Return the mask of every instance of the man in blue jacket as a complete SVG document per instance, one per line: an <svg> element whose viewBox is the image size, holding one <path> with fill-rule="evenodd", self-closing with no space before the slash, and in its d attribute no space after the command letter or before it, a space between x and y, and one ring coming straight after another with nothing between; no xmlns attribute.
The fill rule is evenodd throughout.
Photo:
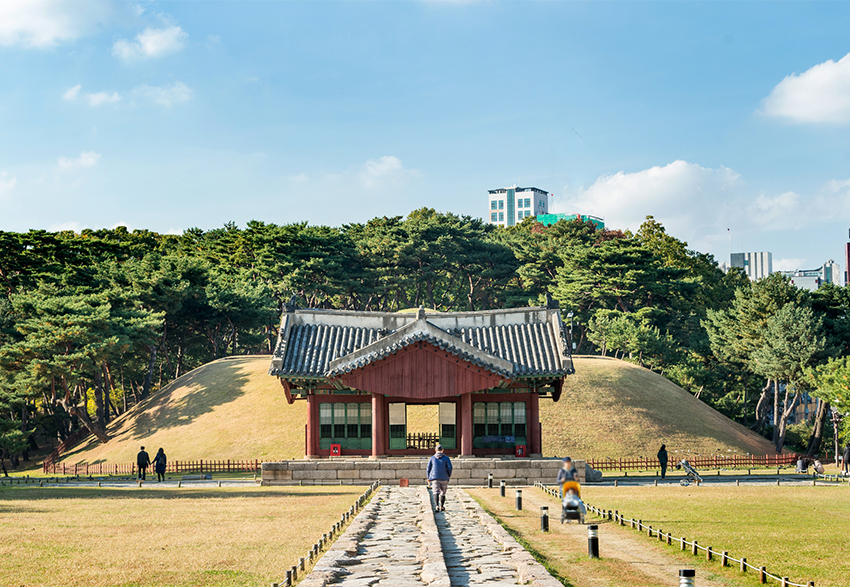
<svg viewBox="0 0 850 587"><path fill-rule="evenodd" d="M443 447L438 444L435 449L435 453L429 460L426 471L427 479L431 484L436 506L434 511L446 511L444 507L448 485L452 472L452 465L450 460L443 452Z"/></svg>

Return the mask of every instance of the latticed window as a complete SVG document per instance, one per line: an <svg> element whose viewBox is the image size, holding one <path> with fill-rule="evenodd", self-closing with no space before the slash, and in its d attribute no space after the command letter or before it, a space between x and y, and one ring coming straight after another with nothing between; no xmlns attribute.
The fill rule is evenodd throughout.
<svg viewBox="0 0 850 587"><path fill-rule="evenodd" d="M332 405L327 403L323 404L320 404L320 438L332 438Z"/></svg>
<svg viewBox="0 0 850 587"><path fill-rule="evenodd" d="M513 410L514 436L519 437L526 437L526 404L523 402L515 402L513 405Z"/></svg>
<svg viewBox="0 0 850 587"><path fill-rule="evenodd" d="M360 417L360 438L371 438L372 432L372 426L371 403L359 403Z"/></svg>
<svg viewBox="0 0 850 587"><path fill-rule="evenodd" d="M484 436L486 435L486 408L484 403L480 402L473 403L473 435L477 437Z"/></svg>
<svg viewBox="0 0 850 587"><path fill-rule="evenodd" d="M499 403L500 411L500 418L501 426L500 435L505 436L513 436L513 409L512 411L513 404L509 402Z"/></svg>

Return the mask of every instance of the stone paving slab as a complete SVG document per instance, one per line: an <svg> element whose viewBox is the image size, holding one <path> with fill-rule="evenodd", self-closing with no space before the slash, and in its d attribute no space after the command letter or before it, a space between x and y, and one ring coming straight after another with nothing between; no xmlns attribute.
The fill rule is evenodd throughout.
<svg viewBox="0 0 850 587"><path fill-rule="evenodd" d="M413 487L383 487L358 515L346 531L317 563L313 570L299 585L303 587L325 587L339 585L347 587L453 587L486 585L496 587L515 587L532 585L538 587L561 587L559 583L464 491L454 487L449 490L445 511L435 513L432 496L425 486Z"/></svg>

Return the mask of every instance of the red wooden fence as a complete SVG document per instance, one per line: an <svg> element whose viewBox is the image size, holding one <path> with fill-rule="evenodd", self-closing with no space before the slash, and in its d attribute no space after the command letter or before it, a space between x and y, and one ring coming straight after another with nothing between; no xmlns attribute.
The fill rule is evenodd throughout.
<svg viewBox="0 0 850 587"><path fill-rule="evenodd" d="M255 460L219 460L173 461L168 463L166 467L166 473L189 473L256 472L260 471L261 461ZM136 464L116 463L97 463L93 464L79 463L70 465L63 463L49 463L45 462L42 469L45 474L82 476L105 475L134 475L138 472ZM148 472L153 472L153 466L148 468Z"/></svg>
<svg viewBox="0 0 850 587"><path fill-rule="evenodd" d="M682 458L686 458L691 466L697 469L744 468L773 467L795 464L800 455L795 454L767 455L758 456L752 455L681 456L677 455L671 456L668 467L673 468ZM609 470L641 470L660 469L660 463L657 458L635 457L614 459L608 458L593 458L587 459L586 463L594 469L602 471Z"/></svg>

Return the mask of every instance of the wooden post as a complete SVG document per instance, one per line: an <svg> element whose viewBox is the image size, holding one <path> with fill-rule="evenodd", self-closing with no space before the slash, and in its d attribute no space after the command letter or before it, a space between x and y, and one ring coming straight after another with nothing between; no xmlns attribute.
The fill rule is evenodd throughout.
<svg viewBox="0 0 850 587"><path fill-rule="evenodd" d="M388 432L386 424L386 418L384 413L386 405L384 395L372 393L372 458L386 454L385 441Z"/></svg>
<svg viewBox="0 0 850 587"><path fill-rule="evenodd" d="M313 394L307 395L308 415L305 434L306 452L307 457L317 457L319 453L319 404L317 396Z"/></svg>
<svg viewBox="0 0 850 587"><path fill-rule="evenodd" d="M460 398L461 441L461 456L471 456L473 453L473 440L472 436L473 432L472 393L463 393Z"/></svg>
<svg viewBox="0 0 850 587"><path fill-rule="evenodd" d="M728 551L724 550L721 555L721 566L725 568L728 564Z"/></svg>
<svg viewBox="0 0 850 587"><path fill-rule="evenodd" d="M697 540L694 540L692 544L692 553L693 555L697 555L698 553L698 544Z"/></svg>
<svg viewBox="0 0 850 587"><path fill-rule="evenodd" d="M767 580L767 576L766 567L762 566L759 571L759 579L760 583L764 584Z"/></svg>
<svg viewBox="0 0 850 587"><path fill-rule="evenodd" d="M539 396L535 391L531 391L529 400L527 414L528 421L527 422L528 429L531 433L529 440L529 454L538 454L542 453L542 432L539 413Z"/></svg>

